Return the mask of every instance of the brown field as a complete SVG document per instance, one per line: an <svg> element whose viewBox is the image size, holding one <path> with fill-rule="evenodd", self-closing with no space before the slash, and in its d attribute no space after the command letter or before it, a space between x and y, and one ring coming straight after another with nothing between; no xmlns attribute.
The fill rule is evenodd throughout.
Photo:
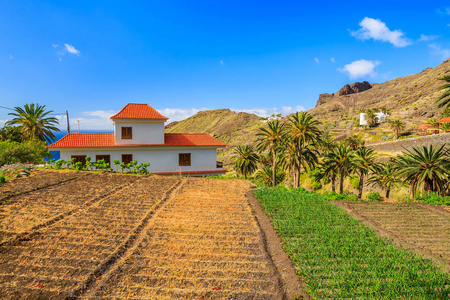
<svg viewBox="0 0 450 300"><path fill-rule="evenodd" d="M281 299L282 295L275 269L265 249L263 235L245 195L249 188L248 182L240 181L150 176L142 177L105 174L65 173L59 178L52 172L43 172L47 185L33 177L17 180L25 188L22 193L12 185L3 189L11 190L10 195L2 197L0 226L3 242L0 248L0 280L2 299L63 299L69 297L95 299L107 298L160 299ZM27 179L31 185L24 184Z"/></svg>
<svg viewBox="0 0 450 300"><path fill-rule="evenodd" d="M444 265L447 271L450 272L450 213L442 207L427 204L413 203L376 203L354 202L346 201L344 202L336 201L335 204L342 207L349 213L373 229L380 235L390 237L398 245L415 250L423 256L427 257L436 261L438 265Z"/></svg>

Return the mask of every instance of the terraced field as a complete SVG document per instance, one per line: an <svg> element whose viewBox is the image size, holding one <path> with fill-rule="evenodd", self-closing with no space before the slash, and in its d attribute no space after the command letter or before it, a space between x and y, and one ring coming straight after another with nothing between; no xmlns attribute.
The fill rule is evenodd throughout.
<svg viewBox="0 0 450 300"><path fill-rule="evenodd" d="M428 204L408 203L374 203L352 202L334 202L339 206L343 207L347 212L353 215L377 231L381 235L388 236L404 247L410 248L444 265L446 269L450 272L450 212L438 206L433 206Z"/></svg>
<svg viewBox="0 0 450 300"><path fill-rule="evenodd" d="M143 299L282 299L282 293L276 271L265 249L263 235L245 195L249 188L248 183L239 181L151 176L139 177L122 175L73 173L75 177L68 180L49 180L52 184L9 196L0 206L2 211L0 223L4 240L0 247L0 274L1 298L10 299L122 299L126 298Z"/></svg>

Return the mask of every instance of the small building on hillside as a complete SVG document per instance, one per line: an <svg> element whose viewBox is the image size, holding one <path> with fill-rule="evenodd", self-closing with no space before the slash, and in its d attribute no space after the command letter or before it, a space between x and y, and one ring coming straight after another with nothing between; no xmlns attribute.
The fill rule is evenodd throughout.
<svg viewBox="0 0 450 300"><path fill-rule="evenodd" d="M70 133L47 147L52 150L60 150L61 159L68 160L74 158L84 164L88 155L93 162L102 159L111 164L115 160L126 163L136 160L140 163L146 162L150 163L149 171L156 174L167 175L173 174L194 175L215 175L227 172L217 160L217 148L226 148L226 144L206 133L164 133L164 123L169 119L162 115L148 104L129 103L118 113L110 118L114 124L114 133Z"/></svg>
<svg viewBox="0 0 450 300"><path fill-rule="evenodd" d="M382 112L378 112L380 113L375 113L376 119L376 123L378 124L385 123L387 120L387 116L388 118L389 114L385 114ZM368 125L368 121L366 119L366 113L360 113L360 126Z"/></svg>

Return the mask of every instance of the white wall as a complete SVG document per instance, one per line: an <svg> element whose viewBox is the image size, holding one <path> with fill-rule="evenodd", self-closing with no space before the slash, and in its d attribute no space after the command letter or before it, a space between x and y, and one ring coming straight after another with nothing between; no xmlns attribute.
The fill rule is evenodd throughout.
<svg viewBox="0 0 450 300"><path fill-rule="evenodd" d="M117 160L122 161L122 154L133 154L133 160L137 160L138 163L149 162L150 164L149 171L154 173L161 172L198 171L218 170L216 167L216 160L217 156L215 148L208 148L206 147L202 149L183 148L173 149L162 148L156 149L144 149L121 147L116 148L102 149L59 149L60 151L61 159L67 160L71 159L71 155L85 155L91 157L91 161L95 161L96 155L111 155L111 168L116 169L112 161ZM179 153L191 153L191 166L179 166Z"/></svg>
<svg viewBox="0 0 450 300"><path fill-rule="evenodd" d="M143 121L137 120L114 120L115 144L164 144L164 121L155 121L147 120ZM132 127L132 139L121 139L121 127Z"/></svg>

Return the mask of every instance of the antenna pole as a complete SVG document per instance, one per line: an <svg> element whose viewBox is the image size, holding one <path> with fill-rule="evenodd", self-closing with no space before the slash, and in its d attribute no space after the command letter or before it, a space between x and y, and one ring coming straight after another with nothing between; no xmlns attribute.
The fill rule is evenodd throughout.
<svg viewBox="0 0 450 300"><path fill-rule="evenodd" d="M66 109L66 113L67 125L67 129L68 133L70 133L70 129L69 120L68 112Z"/></svg>

